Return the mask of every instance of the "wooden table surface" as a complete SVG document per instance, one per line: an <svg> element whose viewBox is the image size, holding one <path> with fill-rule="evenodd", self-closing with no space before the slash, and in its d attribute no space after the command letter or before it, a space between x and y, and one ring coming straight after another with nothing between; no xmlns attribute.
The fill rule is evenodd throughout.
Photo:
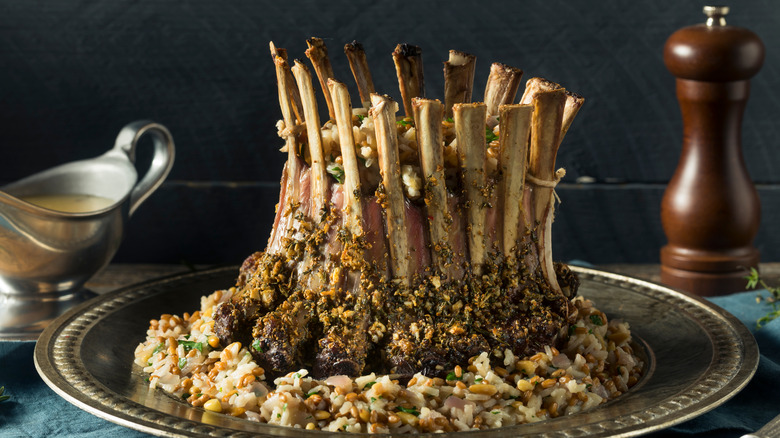
<svg viewBox="0 0 780 438"><path fill-rule="evenodd" d="M86 284L87 288L97 293L104 293L118 288L161 277L189 272L195 269L205 269L209 266L194 266L159 264L110 264ZM660 266L656 264L612 264L596 266L596 268L655 282L660 282ZM771 286L780 285L780 263L765 263L760 265L761 277Z"/></svg>

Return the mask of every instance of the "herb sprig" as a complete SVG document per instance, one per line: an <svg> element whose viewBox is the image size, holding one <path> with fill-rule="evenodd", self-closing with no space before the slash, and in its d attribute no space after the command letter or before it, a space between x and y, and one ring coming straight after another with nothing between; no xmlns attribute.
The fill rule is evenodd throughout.
<svg viewBox="0 0 780 438"><path fill-rule="evenodd" d="M758 270L751 266L750 271L750 275L743 277L748 280L747 289L756 289L759 285L770 293L770 296L765 298L759 293L756 298L757 303L764 301L772 306L772 310L762 317L757 320L756 324L757 330L767 323L779 317L780 317L780 307L778 304L780 301L780 287L770 287L760 276Z"/></svg>

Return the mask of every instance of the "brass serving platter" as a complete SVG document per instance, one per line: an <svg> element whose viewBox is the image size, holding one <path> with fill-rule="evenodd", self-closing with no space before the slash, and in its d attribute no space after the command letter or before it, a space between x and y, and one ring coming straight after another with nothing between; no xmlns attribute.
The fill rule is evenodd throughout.
<svg viewBox="0 0 780 438"><path fill-rule="evenodd" d="M588 412L530 424L486 431L458 432L448 435L460 437L484 437L517 436L561 437L636 436L670 427L700 415L722 404L742 389L755 373L759 358L756 342L745 326L729 313L711 303L650 282L587 268L573 267L583 281L579 293L589 298L612 319L618 318L629 322L633 333L647 358L648 368L640 383L616 400ZM41 335L35 349L35 365L43 380L63 398L82 409L114 423L159 436L305 436L320 437L328 433L260 424L195 408L158 390L149 390L142 369L132 363L135 346L144 339L149 320L163 313L181 314L199 308L200 296L233 285L238 268L232 267L173 276L128 287L95 298L67 312L52 323Z"/></svg>

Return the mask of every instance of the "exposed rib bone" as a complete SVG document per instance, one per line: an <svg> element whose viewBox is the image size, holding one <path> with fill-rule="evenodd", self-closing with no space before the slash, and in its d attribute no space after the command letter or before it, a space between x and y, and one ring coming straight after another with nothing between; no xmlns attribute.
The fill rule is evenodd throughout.
<svg viewBox="0 0 780 438"><path fill-rule="evenodd" d="M295 126L295 121L292 106L290 100L290 90L294 88L288 79L292 78L289 66L285 58L279 55L279 51L274 49L272 45L272 53L277 53L274 57L278 88L278 94L280 106L285 124L285 128L289 130L289 134L285 138L286 146L288 154L287 169L288 175L297 175L298 160L296 158L298 147L296 139L293 130ZM289 178L288 183L288 193L293 197L290 199L298 199L297 186L295 183L295 178Z"/></svg>
<svg viewBox="0 0 780 438"><path fill-rule="evenodd" d="M471 104L458 104L454 106L453 110L457 143L457 149L462 181L466 199L468 223L468 240L471 265L477 275L480 275L486 256L486 210L488 198L485 193L486 189L486 146L485 133L486 105L481 102Z"/></svg>
<svg viewBox="0 0 780 438"><path fill-rule="evenodd" d="M405 113L406 117L413 117L413 108L410 100L415 97L424 97L424 80L421 48L417 46L406 44L398 44L392 54L395 65Z"/></svg>
<svg viewBox="0 0 780 438"><path fill-rule="evenodd" d="M414 114L418 147L425 188L425 202L427 209L431 244L433 257L440 273L447 274L448 279L454 277L448 268L452 265L452 249L449 243L450 223L452 223L448 208L444 169L442 120L443 116L443 106L440 101L418 98L414 98L412 102L414 109Z"/></svg>
<svg viewBox="0 0 780 438"><path fill-rule="evenodd" d="M533 99L533 111L528 173L539 181L553 185L558 180L555 169L555 162L558 148L560 144L561 128L566 97L565 89L558 89L536 93ZM553 289L562 293L554 269L552 257L551 229L554 213L553 187L541 185L537 183L534 189L533 201L534 217L539 226L539 251L540 264L544 275Z"/></svg>
<svg viewBox="0 0 780 438"><path fill-rule="evenodd" d="M363 105L366 108L371 106L371 99L370 95L375 92L375 90L371 74L367 61L365 52L362 45L356 41L345 45L344 50L349 62L350 67L358 87L360 98Z"/></svg>
<svg viewBox="0 0 780 438"><path fill-rule="evenodd" d="M384 187L384 199L380 199L386 214L387 231L391 258L392 275L408 286L411 281L410 275L409 248L406 225L405 210L405 201L403 193L397 137L396 120L397 104L388 97L376 94L371 94L372 108L368 111L374 122L382 183Z"/></svg>
<svg viewBox="0 0 780 438"><path fill-rule="evenodd" d="M280 48L276 48L273 42L269 42L270 49L274 63L277 56L287 63L288 63L288 67L286 70L286 78L288 98L296 119L298 123L303 123L304 117L300 95L297 87L293 86L295 81L291 71L289 68L287 53L286 49Z"/></svg>
<svg viewBox="0 0 780 438"><path fill-rule="evenodd" d="M345 216L344 223L354 237L362 235L362 219L361 188L359 170L355 150L352 126L352 106L348 90L346 85L333 79L328 79L328 85L334 106L335 118L338 128L342 161L344 172L344 192L345 200L344 204Z"/></svg>
<svg viewBox="0 0 780 438"><path fill-rule="evenodd" d="M523 201L529 137L533 109L532 105L500 105L499 110L501 123L500 136L500 151L499 164L502 174L499 190L499 194L503 207L503 239L501 251L505 254L515 254L521 235L521 225L523 221Z"/></svg>
<svg viewBox="0 0 780 438"><path fill-rule="evenodd" d="M328 109L330 120L334 119L334 110L327 84L328 79L334 78L334 74L327 52L327 48L322 39L313 37L307 40L308 48L305 53L313 65L323 91Z"/></svg>
<svg viewBox="0 0 780 438"><path fill-rule="evenodd" d="M572 92L566 91L566 103L564 109L560 140L562 141L579 110L584 103L585 99L581 96ZM543 91L547 91L563 89L562 86L554 82L538 77L534 77L527 81L525 90L521 100L521 104L531 104L535 95Z"/></svg>
<svg viewBox="0 0 780 438"><path fill-rule="evenodd" d="M487 117L491 117L498 114L499 106L503 104L512 104L516 96L520 83L523 74L522 70L500 63L492 63L485 91L484 101L487 106Z"/></svg>
<svg viewBox="0 0 780 438"><path fill-rule="evenodd" d="M445 96L444 101L445 103L446 117L451 118L453 105L460 103L470 103L471 99L476 61L476 56L455 50L449 50L449 60L444 62Z"/></svg>
<svg viewBox="0 0 780 438"><path fill-rule="evenodd" d="M287 134L284 139L288 157L282 178L284 185L280 192L280 201L278 205L273 229L269 241L269 250L274 251L280 250L281 237L296 228L293 207L286 199L299 199L299 183L300 163L297 157L298 146L295 133L296 124L290 99L290 92L293 88L297 93L297 89L293 86L292 75L286 60L286 51L276 48L271 41L270 46L276 72L279 102Z"/></svg>
<svg viewBox="0 0 780 438"><path fill-rule="evenodd" d="M328 194L328 184L324 158L318 111L310 72L306 66L296 60L292 68L302 99L305 121L307 129L308 146L311 157L312 213L318 219L326 209Z"/></svg>

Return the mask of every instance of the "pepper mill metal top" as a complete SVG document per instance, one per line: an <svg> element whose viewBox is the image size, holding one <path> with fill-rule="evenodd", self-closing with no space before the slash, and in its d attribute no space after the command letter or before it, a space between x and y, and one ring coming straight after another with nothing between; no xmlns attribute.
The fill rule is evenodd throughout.
<svg viewBox="0 0 780 438"><path fill-rule="evenodd" d="M681 110L684 130L680 161L664 195L661 206L661 221L669 243L661 249L661 279L663 283L699 295L719 295L744 290L746 283L744 279L748 267L757 267L760 255L752 243L760 225L760 202L755 188L746 170L741 149L741 121L749 93L749 79L759 71L764 61L764 45L752 31L725 24L728 7L706 6L704 11L708 18L706 23L683 28L670 35L664 49L664 61L667 68L676 78L676 91Z"/></svg>

